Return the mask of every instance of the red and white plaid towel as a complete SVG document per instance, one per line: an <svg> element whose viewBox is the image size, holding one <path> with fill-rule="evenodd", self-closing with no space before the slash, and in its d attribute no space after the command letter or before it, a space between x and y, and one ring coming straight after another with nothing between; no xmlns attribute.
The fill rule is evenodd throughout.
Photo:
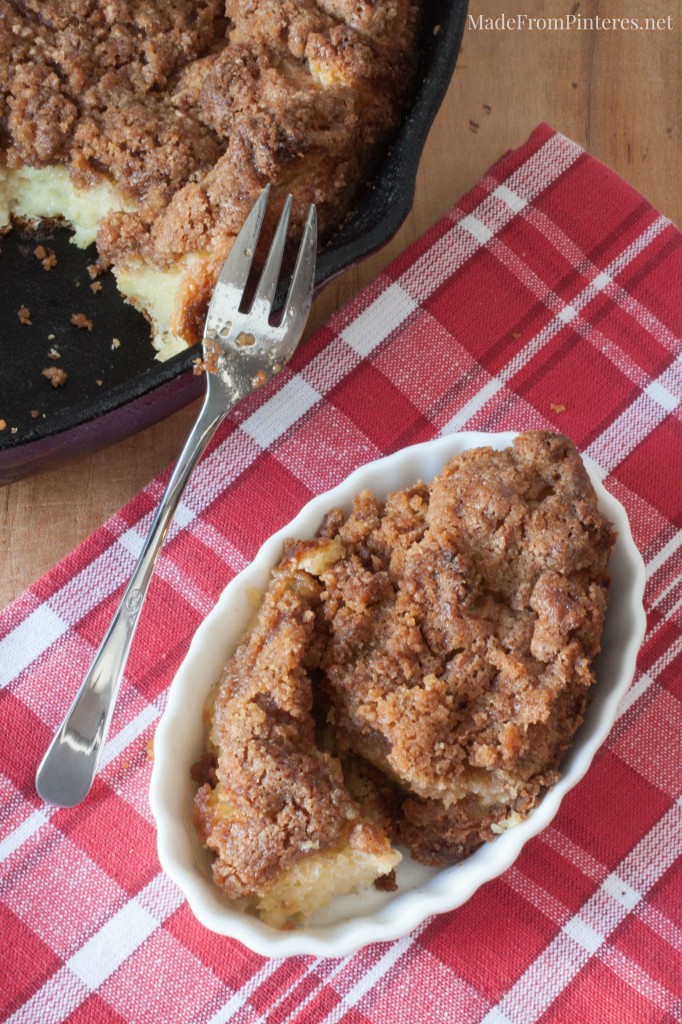
<svg viewBox="0 0 682 1024"><path fill-rule="evenodd" d="M525 1024L536 1021L641 1024L682 1021L682 303L682 238L674 227L613 173L545 125L519 149L505 156L456 207L309 341L276 386L240 405L196 471L162 554L136 639L100 774L87 802L73 810L44 806L34 792L34 771L92 658L135 560L165 481L155 481L13 605L0 618L1 939L0 1003L8 1019L25 1022L284 1022ZM408 444L467 427L486 431L548 426L566 433L599 465L606 485L626 507L648 570L648 628L637 675L610 737L583 782L569 794L552 826L528 844L515 866L455 912L437 917L397 943L376 945L344 960L266 960L198 926L177 888L160 873L147 797L150 768L146 748L165 703L167 688L195 630L229 579L249 561L263 540L295 514L311 495L336 483L358 464Z"/></svg>

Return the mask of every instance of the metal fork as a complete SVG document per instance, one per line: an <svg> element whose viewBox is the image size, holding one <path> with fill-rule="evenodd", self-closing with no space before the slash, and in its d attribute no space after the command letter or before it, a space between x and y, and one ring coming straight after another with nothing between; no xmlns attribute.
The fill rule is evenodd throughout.
<svg viewBox="0 0 682 1024"><path fill-rule="evenodd" d="M158 554L190 474L221 421L236 403L277 374L292 356L301 337L312 302L317 242L316 207L310 207L282 315L276 326L270 321L287 233L292 197L287 198L248 314L239 311L265 214L270 187L266 187L251 211L221 271L208 309L203 343L207 388L204 402L170 479L131 579L93 663L63 723L47 751L37 771L36 790L44 800L63 807L75 806L86 797L95 775L135 631Z"/></svg>

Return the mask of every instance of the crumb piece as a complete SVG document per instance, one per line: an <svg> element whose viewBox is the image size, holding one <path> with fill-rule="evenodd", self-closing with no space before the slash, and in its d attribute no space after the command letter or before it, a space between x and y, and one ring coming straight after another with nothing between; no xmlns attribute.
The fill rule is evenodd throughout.
<svg viewBox="0 0 682 1024"><path fill-rule="evenodd" d="M15 434L18 432L18 428L16 427L12 427L11 429L11 433L14 434Z"/></svg>
<svg viewBox="0 0 682 1024"><path fill-rule="evenodd" d="M23 305L18 309L18 316L19 320L22 325L31 325L32 323L30 310L27 306Z"/></svg>
<svg viewBox="0 0 682 1024"><path fill-rule="evenodd" d="M114 350L120 348L121 344L120 340L116 337L112 339L111 349Z"/></svg>
<svg viewBox="0 0 682 1024"><path fill-rule="evenodd" d="M74 313L71 317L70 323L75 326L82 329L92 330L93 324L92 320L87 317L84 313Z"/></svg>
<svg viewBox="0 0 682 1024"><path fill-rule="evenodd" d="M211 753L205 753L200 760L194 763L191 767L191 777L199 786L208 785L214 787L217 785L218 779L216 770L218 765L217 760L215 755ZM153 747L152 749L152 759L153 757Z"/></svg>
<svg viewBox="0 0 682 1024"><path fill-rule="evenodd" d="M7 426L7 424L5 420L4 419L0 419L0 431L5 430Z"/></svg>
<svg viewBox="0 0 682 1024"><path fill-rule="evenodd" d="M214 339L208 338L204 343L204 357L202 361L202 367L205 372L210 373L214 373L218 372L219 366L219 359L221 353L219 343ZM242 332L236 340L239 345L249 345L248 339L253 337Z"/></svg>
<svg viewBox="0 0 682 1024"><path fill-rule="evenodd" d="M378 891L387 892L392 892L397 891L398 887L395 870L391 870L388 874L376 878L374 882L374 886Z"/></svg>
<svg viewBox="0 0 682 1024"><path fill-rule="evenodd" d="M52 334L48 334L48 340L55 340L56 337L55 334L51 333Z"/></svg>
<svg viewBox="0 0 682 1024"><path fill-rule="evenodd" d="M151 736L147 742L146 747L146 754L147 760L152 761L154 760L154 736Z"/></svg>
<svg viewBox="0 0 682 1024"><path fill-rule="evenodd" d="M90 288L93 293L98 293L102 291L102 283L99 281L94 281L90 284Z"/></svg>
<svg viewBox="0 0 682 1024"><path fill-rule="evenodd" d="M33 408L30 412L31 418L35 419L39 418L40 414L39 410Z"/></svg>
<svg viewBox="0 0 682 1024"><path fill-rule="evenodd" d="M103 384L103 380L101 379L97 379L95 382L97 386L101 386Z"/></svg>
<svg viewBox="0 0 682 1024"><path fill-rule="evenodd" d="M47 353L47 357L54 361L61 359L61 355L59 351L56 346L52 346Z"/></svg>
<svg viewBox="0 0 682 1024"><path fill-rule="evenodd" d="M44 269L47 271L51 270L57 263L56 255L52 249L48 248L41 244L38 244L34 250L34 254L41 263Z"/></svg>
<svg viewBox="0 0 682 1024"><path fill-rule="evenodd" d="M564 404L560 404L550 403L550 408L553 412L558 413L562 413L566 410L566 406Z"/></svg>
<svg viewBox="0 0 682 1024"><path fill-rule="evenodd" d="M512 338L515 340L519 340L521 337L521 333L519 332L512 332Z"/></svg>
<svg viewBox="0 0 682 1024"><path fill-rule="evenodd" d="M50 383L52 387L56 388L64 386L68 378L68 374L60 368L52 367L43 369L42 374Z"/></svg>
<svg viewBox="0 0 682 1024"><path fill-rule="evenodd" d="M193 374L196 376L200 376L206 369L204 361L200 358L196 358L193 362Z"/></svg>
<svg viewBox="0 0 682 1024"><path fill-rule="evenodd" d="M94 281L102 272L100 267L96 264L89 264L86 269L91 280Z"/></svg>
<svg viewBox="0 0 682 1024"><path fill-rule="evenodd" d="M437 36L440 34L441 30L441 26L442 25L439 24L435 25L432 31L433 36Z"/></svg>

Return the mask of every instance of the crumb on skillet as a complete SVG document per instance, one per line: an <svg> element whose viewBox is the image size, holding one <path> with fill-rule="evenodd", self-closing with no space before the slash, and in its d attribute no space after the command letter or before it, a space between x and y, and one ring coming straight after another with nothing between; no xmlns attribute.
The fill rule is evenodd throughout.
<svg viewBox="0 0 682 1024"><path fill-rule="evenodd" d="M72 314L70 320L71 324L81 329L91 331L93 327L93 321L81 312Z"/></svg>
<svg viewBox="0 0 682 1024"><path fill-rule="evenodd" d="M60 368L54 367L50 367L43 369L42 374L54 388L63 387L69 378L67 372Z"/></svg>
<svg viewBox="0 0 682 1024"><path fill-rule="evenodd" d="M53 267L57 265L57 258L55 252L51 249L39 244L34 250L34 254L46 271L53 269Z"/></svg>

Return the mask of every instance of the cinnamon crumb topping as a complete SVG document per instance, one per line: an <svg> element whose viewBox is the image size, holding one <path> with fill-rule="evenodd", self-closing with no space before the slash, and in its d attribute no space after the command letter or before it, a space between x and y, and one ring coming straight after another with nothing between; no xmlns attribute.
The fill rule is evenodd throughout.
<svg viewBox="0 0 682 1024"><path fill-rule="evenodd" d="M61 387L65 385L68 379L68 374L63 369L55 367L50 367L43 369L42 374L54 388Z"/></svg>
<svg viewBox="0 0 682 1024"><path fill-rule="evenodd" d="M81 329L92 330L93 326L93 321L80 311L79 313L73 313L70 319L71 324Z"/></svg>
<svg viewBox="0 0 682 1024"><path fill-rule="evenodd" d="M34 250L34 254L41 263L44 269L48 271L57 265L57 258L55 252L41 244L39 244Z"/></svg>
<svg viewBox="0 0 682 1024"><path fill-rule="evenodd" d="M418 483L379 501L366 491L356 497L349 516L335 509L324 520L317 539L288 543L263 599L256 623L229 663L207 713L208 757L196 770L195 821L203 842L216 853L214 879L232 899L267 891L283 873L308 857L311 839L319 851L345 841L351 849L378 850L382 835L405 844L417 860L434 865L453 863L525 817L559 776L561 761L588 703L605 615L609 581L607 563L615 535L597 507L595 494L576 450L564 436L529 431L504 450L472 449L452 459L429 486Z"/></svg>
<svg viewBox="0 0 682 1024"><path fill-rule="evenodd" d="M294 194L293 228L300 233L310 202L316 202L323 230L340 223L366 170L373 167L399 119L417 67L415 40L418 0L377 0L371 4L345 0L178 0L170 5L153 0L142 7L103 0L85 6L47 0L39 5L10 4L0 25L0 51L13 56L0 67L0 104L6 135L7 166L67 164L76 185L88 187L106 178L127 198L140 204L136 212L111 212L100 226L98 248L102 265L134 256L168 267L184 254L207 250L223 255L266 180L276 184L279 199L291 190Z"/></svg>

